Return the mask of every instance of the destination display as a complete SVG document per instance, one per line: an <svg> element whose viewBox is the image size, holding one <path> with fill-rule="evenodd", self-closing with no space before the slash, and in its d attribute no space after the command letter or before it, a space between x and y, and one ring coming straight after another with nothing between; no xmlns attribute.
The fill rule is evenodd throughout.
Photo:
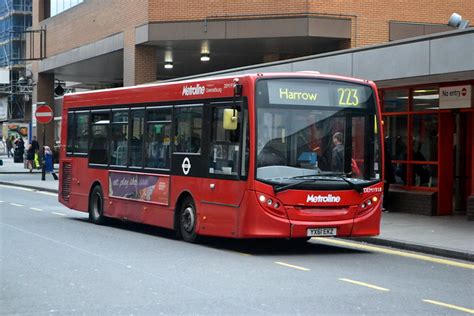
<svg viewBox="0 0 474 316"><path fill-rule="evenodd" d="M327 82L319 80L279 80L269 80L265 81L268 91L268 100L269 104L300 105L325 106L351 108L363 108L367 107L367 102L372 95L371 89L366 86L335 81Z"/></svg>

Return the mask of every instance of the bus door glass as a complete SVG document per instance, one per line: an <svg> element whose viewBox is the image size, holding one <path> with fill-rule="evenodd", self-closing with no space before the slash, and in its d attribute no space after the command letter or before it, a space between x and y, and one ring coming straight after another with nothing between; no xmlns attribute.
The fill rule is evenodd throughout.
<svg viewBox="0 0 474 316"><path fill-rule="evenodd" d="M182 105L176 105L174 111L174 135L171 141L173 146L173 156L171 170L174 175L190 177L201 177L205 175L205 170L202 166L202 153L203 125L203 104L184 104Z"/></svg>

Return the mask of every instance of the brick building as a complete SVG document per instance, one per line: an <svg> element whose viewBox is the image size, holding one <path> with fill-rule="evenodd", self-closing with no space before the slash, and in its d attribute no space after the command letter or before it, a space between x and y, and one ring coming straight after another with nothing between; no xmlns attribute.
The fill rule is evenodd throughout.
<svg viewBox="0 0 474 316"><path fill-rule="evenodd" d="M67 1L71 6L58 9L58 4L66 1L33 0L33 30L42 30L45 35L37 41L44 45L46 57L31 64L35 81L33 103L41 101L54 104L54 88L72 81L76 87L92 89L125 86L221 71L227 69L271 62L269 69L287 69L286 65L294 65L289 70L318 70L340 74L359 76L376 81L382 89L386 135L391 137L389 146L393 151L394 166L397 170L397 193L407 197L409 192L416 191L413 201L425 199L427 207L419 209L426 214L452 214L456 208L448 197L463 200L457 204L463 213L473 189L472 163L457 164L444 155L441 146L452 146L453 134L461 137L462 149L453 156L460 157L465 153L472 160L473 125L472 102L467 109L441 111L439 94L453 87L473 87L474 64L463 50L472 48L473 33L469 30L462 34L464 43L454 42L459 38L454 28L446 25L453 11L474 21L474 2L470 0L451 2L437 0L407 1L327 1L305 0L288 1L252 0L233 1L104 0ZM457 194L440 187L439 169L444 162L451 163L447 184L454 186L455 177L465 177ZM431 59L436 43L455 46L462 51L454 63L442 57ZM428 141L421 146L426 161L422 163L415 158L409 149L422 138ZM446 65L437 73L435 64L427 64L427 72L415 70L428 60ZM412 174L419 165L431 172L428 180ZM49 142L53 142L54 124L49 124L47 131ZM35 57L39 56L40 44L32 48ZM55 108L57 128L60 122L59 111ZM403 141L405 150L395 143L397 139ZM446 128L444 136L439 135L441 125ZM439 196L440 191L447 192L448 199ZM378 71L385 66L394 71ZM410 41L409 38L420 36L420 40ZM447 35L436 37L440 31ZM424 60L425 47L428 55ZM361 62L354 61L361 56Z"/></svg>

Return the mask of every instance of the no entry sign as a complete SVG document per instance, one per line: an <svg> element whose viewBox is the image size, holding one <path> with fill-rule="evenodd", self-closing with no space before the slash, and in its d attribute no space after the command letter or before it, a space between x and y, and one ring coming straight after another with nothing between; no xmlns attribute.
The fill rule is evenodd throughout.
<svg viewBox="0 0 474 316"><path fill-rule="evenodd" d="M35 114L36 119L38 123L43 124L45 124L50 123L53 117L53 113L52 108L46 105L42 105L38 107L37 108Z"/></svg>

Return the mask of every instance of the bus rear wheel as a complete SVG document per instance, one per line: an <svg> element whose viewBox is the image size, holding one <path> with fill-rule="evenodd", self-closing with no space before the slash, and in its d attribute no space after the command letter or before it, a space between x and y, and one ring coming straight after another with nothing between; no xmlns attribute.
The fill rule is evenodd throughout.
<svg viewBox="0 0 474 316"><path fill-rule="evenodd" d="M89 220L94 223L97 224L103 224L105 221L103 204L103 195L101 187L98 185L93 188L93 189L89 198Z"/></svg>
<svg viewBox="0 0 474 316"><path fill-rule="evenodd" d="M197 241L198 236L196 232L196 224L197 220L196 209L195 204L192 198L188 196L186 197L181 205L179 217L179 227L181 235L184 241L192 243L198 242Z"/></svg>

